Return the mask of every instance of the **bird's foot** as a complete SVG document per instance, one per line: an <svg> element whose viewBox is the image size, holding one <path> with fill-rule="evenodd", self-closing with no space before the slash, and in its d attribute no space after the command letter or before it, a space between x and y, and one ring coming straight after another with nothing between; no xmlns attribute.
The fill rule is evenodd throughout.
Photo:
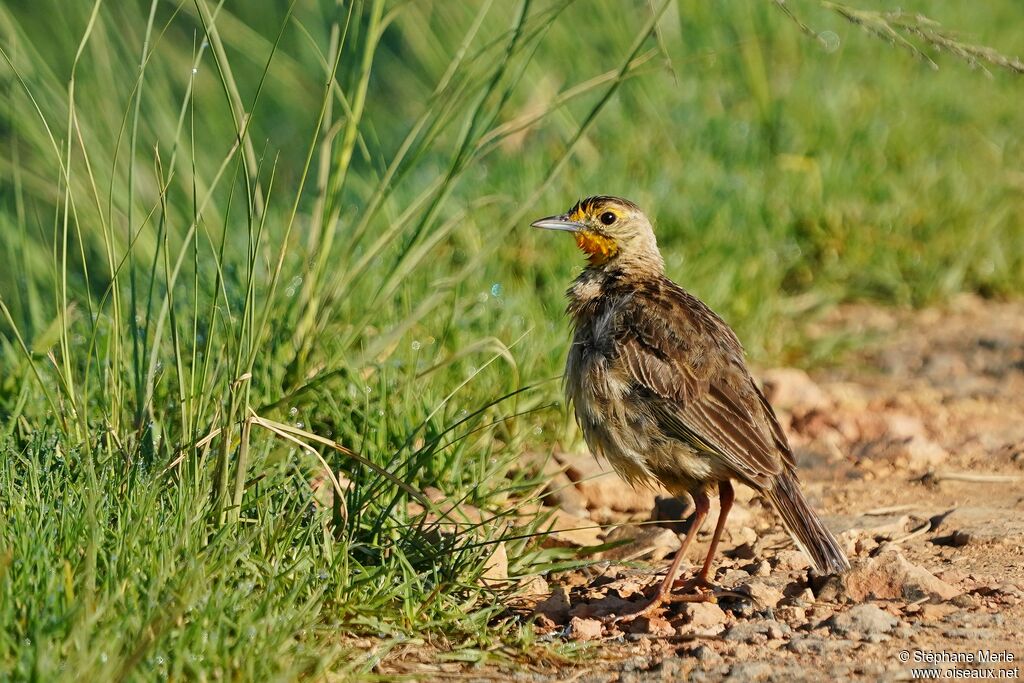
<svg viewBox="0 0 1024 683"><path fill-rule="evenodd" d="M681 577L676 580L672 585L672 592L679 591L685 597L688 593L701 594L713 594L722 589L708 580L707 578L698 574L691 578L685 579ZM684 600L691 603L694 600Z"/></svg>
<svg viewBox="0 0 1024 683"><path fill-rule="evenodd" d="M674 603L699 603L704 602L717 603L720 598L731 598L751 600L749 595L720 587L703 577L697 576L692 578L674 582L671 591L667 591L660 587L651 600L635 612L623 615L611 615L604 621L610 625L615 625L628 623L640 618L652 617L662 606Z"/></svg>
<svg viewBox="0 0 1024 683"><path fill-rule="evenodd" d="M676 581L673 585L673 593L667 600L673 602L716 602L721 598L731 598L751 600L751 596L745 593L726 589L711 582L705 577L699 575L689 579Z"/></svg>

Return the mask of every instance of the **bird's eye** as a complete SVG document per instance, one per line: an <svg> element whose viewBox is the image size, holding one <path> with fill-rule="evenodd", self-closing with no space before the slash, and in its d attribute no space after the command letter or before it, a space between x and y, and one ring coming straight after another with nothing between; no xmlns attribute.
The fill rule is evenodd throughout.
<svg viewBox="0 0 1024 683"><path fill-rule="evenodd" d="M609 226L613 224L617 219L616 214L610 211L608 211L601 214L599 218L600 222L604 225Z"/></svg>

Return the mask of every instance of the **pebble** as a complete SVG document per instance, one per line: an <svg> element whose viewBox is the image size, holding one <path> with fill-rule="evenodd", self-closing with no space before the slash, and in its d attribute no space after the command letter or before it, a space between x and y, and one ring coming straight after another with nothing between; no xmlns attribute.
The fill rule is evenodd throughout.
<svg viewBox="0 0 1024 683"><path fill-rule="evenodd" d="M847 636L857 639L856 635L867 637L888 633L899 624L899 620L895 617L873 604L864 604L856 606L845 612L835 615L829 620L828 625L833 632L843 636Z"/></svg>
<svg viewBox="0 0 1024 683"><path fill-rule="evenodd" d="M767 679L772 676L773 670L772 665L766 662L740 662L733 665L730 670L728 676L723 680L732 681L751 681Z"/></svg>
<svg viewBox="0 0 1024 683"><path fill-rule="evenodd" d="M707 645L699 645L691 651L690 655L706 663L711 663L719 661L723 658L712 648Z"/></svg>
<svg viewBox="0 0 1024 683"><path fill-rule="evenodd" d="M825 655L827 654L831 655L837 652L854 646L854 642L850 640L842 639L833 640L811 636L797 636L790 641L787 646L789 650L797 654Z"/></svg>
<svg viewBox="0 0 1024 683"><path fill-rule="evenodd" d="M806 612L804 608L795 606L784 606L776 609L776 616L781 619L792 625L796 624L801 625L806 623Z"/></svg>
<svg viewBox="0 0 1024 683"><path fill-rule="evenodd" d="M792 630L786 623L765 619L752 621L741 622L731 627L725 634L725 640L753 644L766 642L770 640L781 640L784 636L792 634Z"/></svg>
<svg viewBox="0 0 1024 683"><path fill-rule="evenodd" d="M801 570L808 569L810 565L809 561L804 553L798 550L782 550L777 552L774 559L776 568L783 570Z"/></svg>
<svg viewBox="0 0 1024 683"><path fill-rule="evenodd" d="M784 596L782 591L761 581L752 581L743 586L741 590L749 595L762 608L775 608L783 600Z"/></svg>
<svg viewBox="0 0 1024 683"><path fill-rule="evenodd" d="M590 619L578 617L573 617L569 624L569 631L571 640L585 641L601 639L602 634L602 622L596 619Z"/></svg>
<svg viewBox="0 0 1024 683"><path fill-rule="evenodd" d="M537 605L535 609L536 613L543 615L557 624L564 624L568 621L570 605L569 590L564 586L558 585L553 588L551 595Z"/></svg>
<svg viewBox="0 0 1024 683"><path fill-rule="evenodd" d="M717 626L723 624L726 619L726 614L718 605L711 603L684 603L681 612L686 622L690 625L697 628L707 628Z"/></svg>
<svg viewBox="0 0 1024 683"><path fill-rule="evenodd" d="M722 585L728 587L736 586L738 584L750 578L750 575L746 572L740 569L728 569L718 577L718 582Z"/></svg>
<svg viewBox="0 0 1024 683"><path fill-rule="evenodd" d="M621 545L603 552L600 556L605 559L628 560L646 559L652 561L659 561L678 550L681 545L679 537L672 531L663 527L646 525L631 525L627 524L612 530L604 539L606 543L615 542L625 542Z"/></svg>
<svg viewBox="0 0 1024 683"><path fill-rule="evenodd" d="M980 639L993 641L998 638L998 632L992 629L984 628L972 628L963 627L945 630L944 635L947 637L957 639L965 639L969 640L976 639Z"/></svg>
<svg viewBox="0 0 1024 683"><path fill-rule="evenodd" d="M845 596L855 602L863 602L866 598L887 599L904 599L911 601L926 599L937 601L949 600L961 593L958 589L939 579L926 569L911 563L896 551L888 551L856 567L842 579Z"/></svg>

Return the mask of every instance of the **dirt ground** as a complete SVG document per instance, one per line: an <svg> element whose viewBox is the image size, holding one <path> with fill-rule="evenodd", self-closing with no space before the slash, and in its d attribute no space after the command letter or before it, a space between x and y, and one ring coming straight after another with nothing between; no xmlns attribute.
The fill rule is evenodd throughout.
<svg viewBox="0 0 1024 683"><path fill-rule="evenodd" d="M807 375L791 368L758 372L793 443L805 493L846 547L854 569L842 578L815 577L767 507L753 492L741 487L716 564L715 583L742 596L723 596L713 603L675 603L653 617L614 627L601 617L635 611L658 582L676 548L688 510L673 500L627 488L586 454L559 455L546 502L557 509L551 543L582 546L619 541L589 570L552 575L534 583L535 595L517 606L524 618L534 619L544 640L580 642L587 652L583 663L553 663L548 657L498 671L455 667L406 669L413 678L609 681L675 680L909 680L922 677L1019 679L1024 653L1024 304L991 302L964 296L942 310L899 312L858 306L843 308L810 331L816 335L866 335L871 340L838 368ZM684 575L694 570L706 548L718 509L714 510L684 566Z"/></svg>

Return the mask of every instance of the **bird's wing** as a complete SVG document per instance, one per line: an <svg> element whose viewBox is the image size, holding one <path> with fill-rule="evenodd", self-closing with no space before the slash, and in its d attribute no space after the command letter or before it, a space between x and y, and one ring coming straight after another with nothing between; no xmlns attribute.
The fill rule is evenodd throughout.
<svg viewBox="0 0 1024 683"><path fill-rule="evenodd" d="M791 451L772 409L750 376L744 364L742 347L726 324L698 300L679 288L665 288L654 301L632 299L617 324L615 346L621 367L636 390L645 395L652 414L666 434L686 443L698 451L717 455L739 477L753 483L764 483L792 463Z"/></svg>

